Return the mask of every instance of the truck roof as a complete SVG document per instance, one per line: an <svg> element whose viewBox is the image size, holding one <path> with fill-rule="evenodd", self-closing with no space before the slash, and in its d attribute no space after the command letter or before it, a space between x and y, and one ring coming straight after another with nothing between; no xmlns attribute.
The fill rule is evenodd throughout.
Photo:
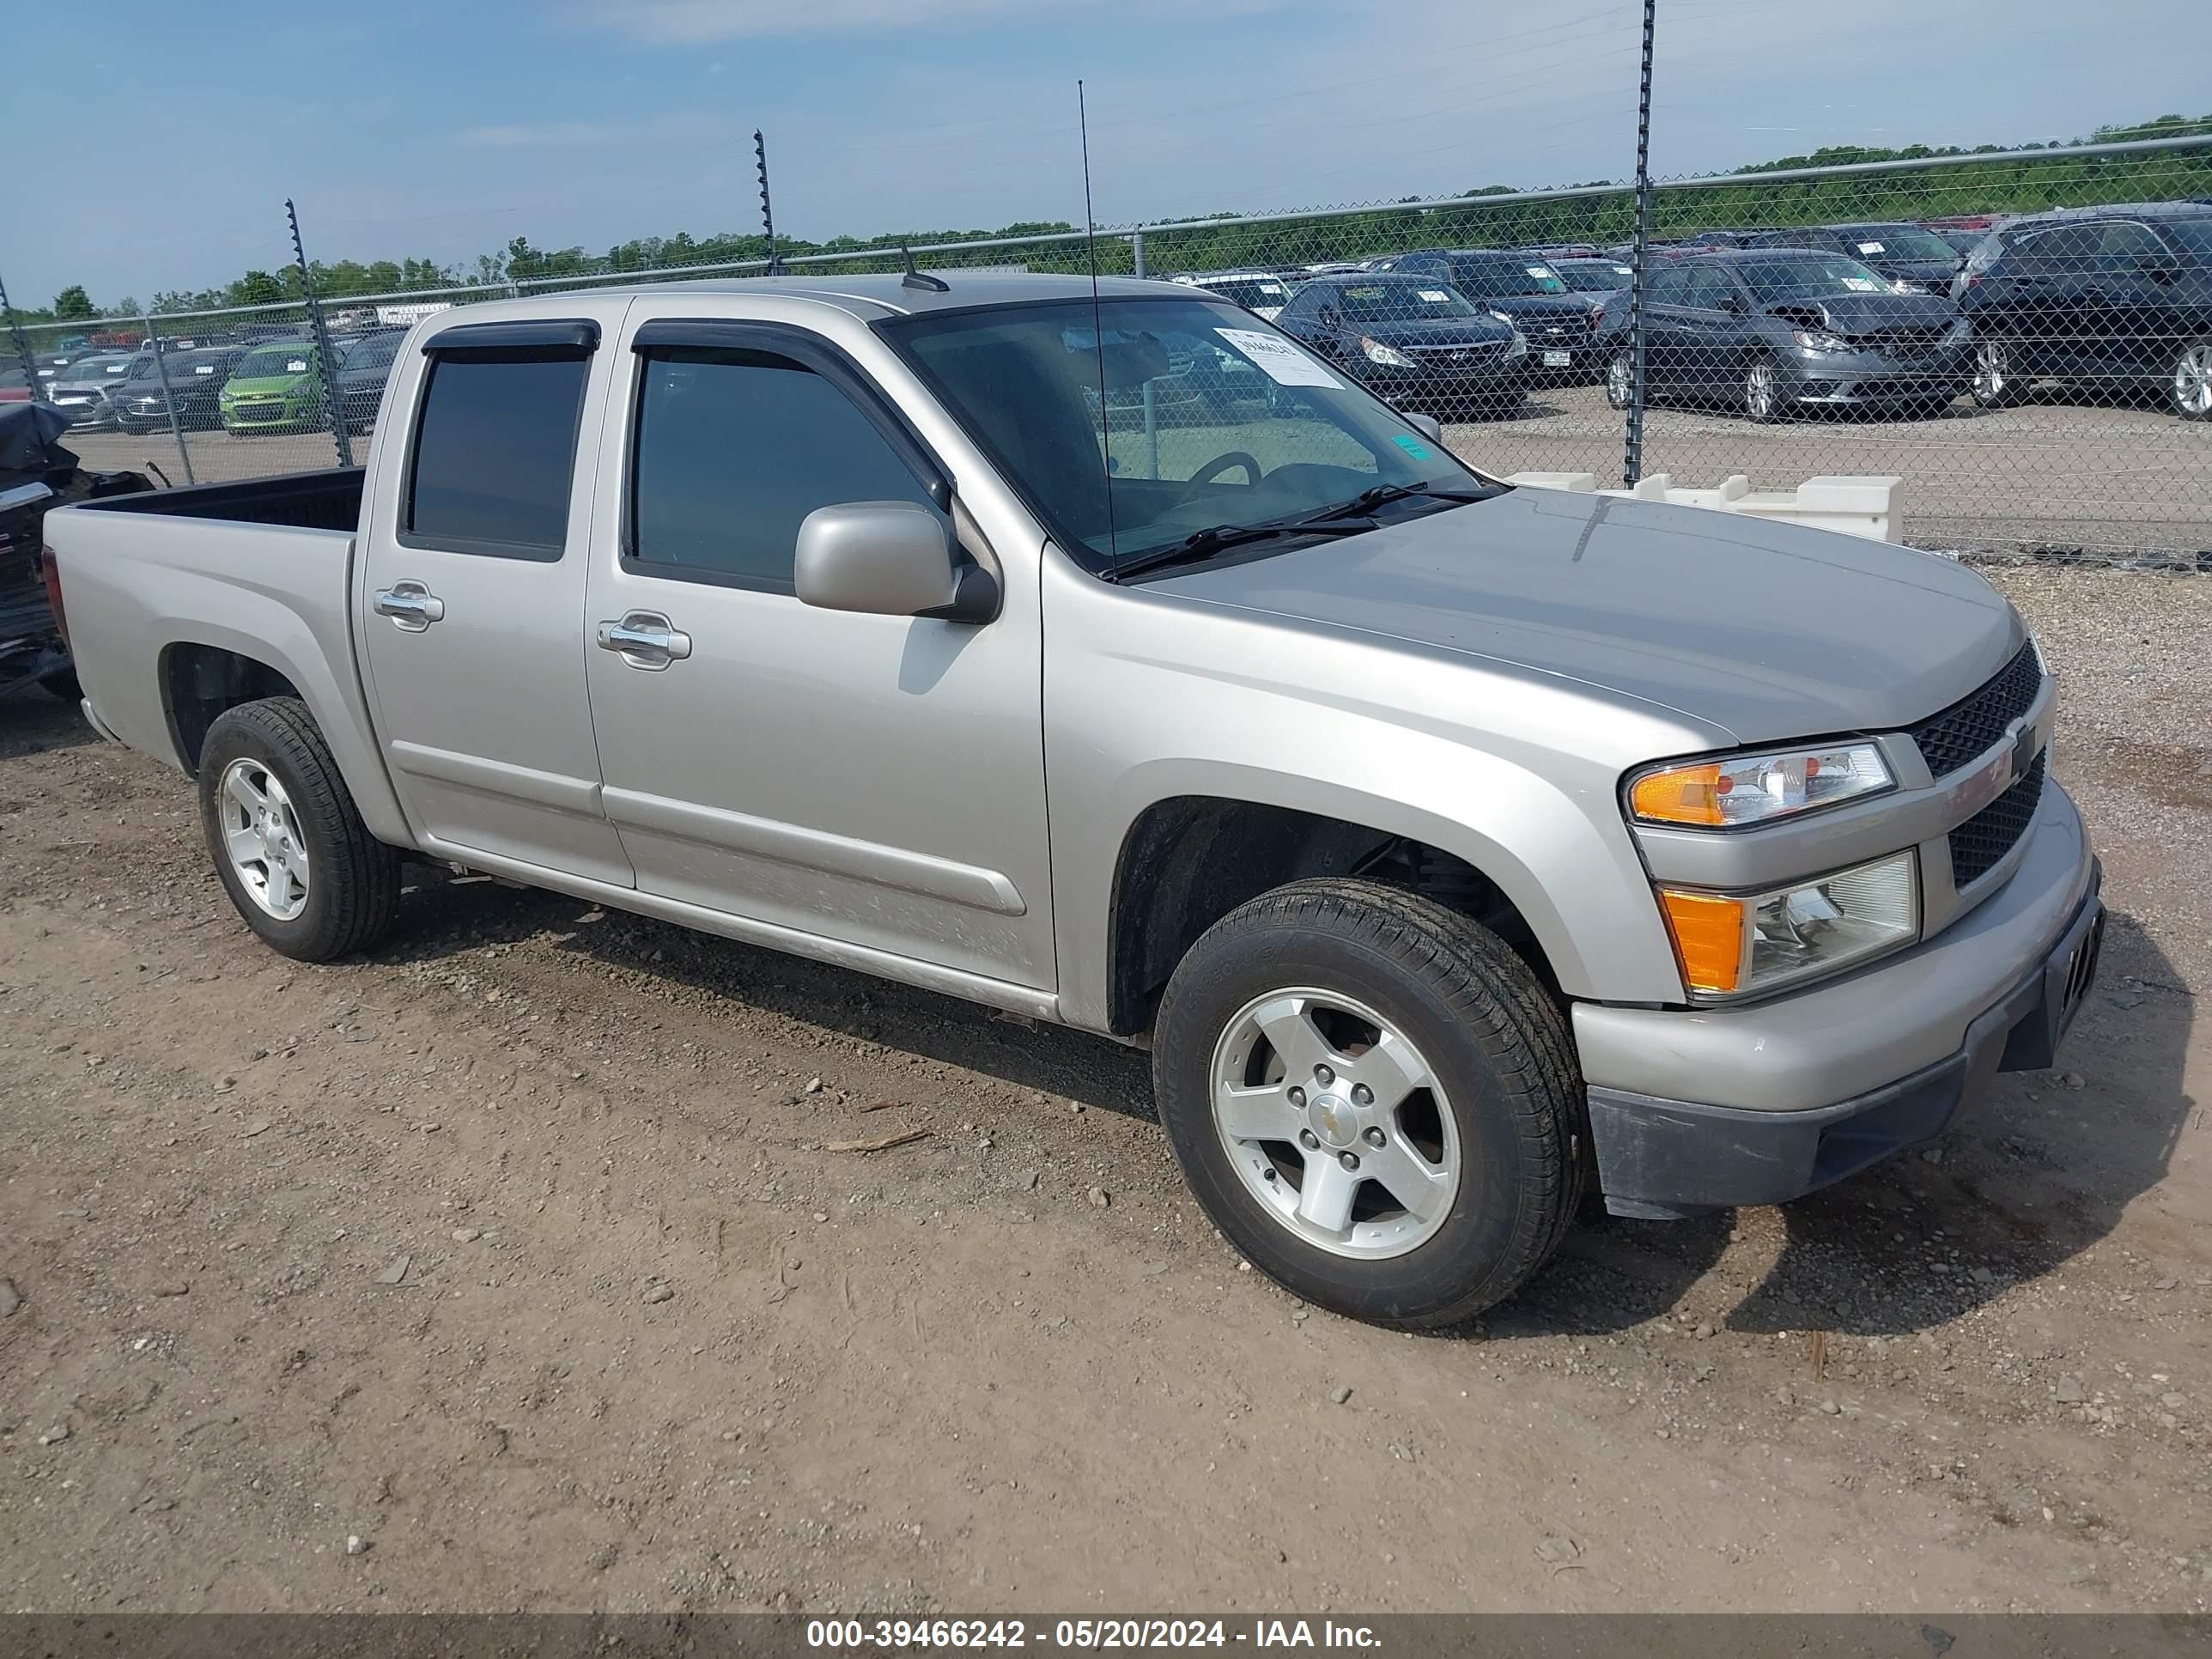
<svg viewBox="0 0 2212 1659"><path fill-rule="evenodd" d="M929 274L947 284L945 292L905 286L902 273L718 278L593 288L585 291L594 295L661 299L684 294L784 297L814 301L836 307L865 321L916 312L1091 297L1092 282L1089 276L997 272L967 273L953 269ZM537 317L559 314L567 293L550 293L521 299L456 307L438 315L452 324L491 319L500 316ZM1102 299L1164 295L1188 299L1190 287L1165 281L1101 276L1097 289Z"/></svg>

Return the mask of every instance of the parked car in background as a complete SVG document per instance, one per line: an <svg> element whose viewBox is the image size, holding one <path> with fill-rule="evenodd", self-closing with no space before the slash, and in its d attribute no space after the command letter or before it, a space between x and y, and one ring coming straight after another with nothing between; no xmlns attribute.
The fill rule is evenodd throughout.
<svg viewBox="0 0 2212 1659"><path fill-rule="evenodd" d="M374 427L384 393L406 330L385 329L332 343L338 356L337 385L341 413L349 431L365 434Z"/></svg>
<svg viewBox="0 0 2212 1659"><path fill-rule="evenodd" d="M1968 326L1945 298L1895 292L1887 280L1854 259L1820 252L1778 249L1726 251L1669 261L1649 275L1645 289L1647 397L1731 404L1754 421L1772 421L1806 408L1838 408L1875 413L1927 412L1948 404L1967 389L1972 363ZM1634 382L1626 307L1606 318L1601 341L1607 353L1607 395L1614 408L1628 407Z"/></svg>
<svg viewBox="0 0 2212 1659"><path fill-rule="evenodd" d="M1317 278L1298 289L1276 320L1278 326L1348 373L1395 407L1443 418L1496 417L1520 408L1528 392L1529 347L1512 322L1480 307L1433 277L1399 273L1363 272Z"/></svg>
<svg viewBox="0 0 2212 1659"><path fill-rule="evenodd" d="M252 348L239 359L220 395L220 420L224 429L234 434L303 429L320 426L325 418L319 352L312 341L290 339L270 342Z"/></svg>
<svg viewBox="0 0 2212 1659"><path fill-rule="evenodd" d="M137 354L92 356L78 359L60 370L47 389L50 400L77 427L100 429L115 426L115 412L107 395L110 388L125 380L138 360Z"/></svg>
<svg viewBox="0 0 2212 1659"><path fill-rule="evenodd" d="M1948 295L1951 279L1961 262L1960 252L1937 234L1915 224L1900 222L1880 222L1766 230L1746 238L1743 245L1756 248L1803 248L1840 253L1868 267L1901 291Z"/></svg>
<svg viewBox="0 0 2212 1659"><path fill-rule="evenodd" d="M1960 256L1961 259L1987 235L1986 230L1929 226L1925 228Z"/></svg>
<svg viewBox="0 0 2212 1659"><path fill-rule="evenodd" d="M0 402L21 402L31 400L30 378L21 368L0 369Z"/></svg>
<svg viewBox="0 0 2212 1659"><path fill-rule="evenodd" d="M1182 274L1170 279L1181 284L1199 288L1228 300L1263 319L1273 320L1289 298L1290 289L1281 276L1271 270L1246 269Z"/></svg>
<svg viewBox="0 0 2212 1659"><path fill-rule="evenodd" d="M1519 330L1529 344L1531 370L1553 381L1595 379L1601 365L1590 343L1595 320L1603 306L1603 299L1575 293L1547 261L1508 251L1427 249L1392 256L1387 269L1439 279Z"/></svg>
<svg viewBox="0 0 2212 1659"><path fill-rule="evenodd" d="M110 389L109 398L118 426L127 433L143 434L168 427L172 409L180 428L206 430L220 424L220 394L246 349L236 346L165 351L158 363L151 353L143 356L121 383Z"/></svg>
<svg viewBox="0 0 2212 1659"><path fill-rule="evenodd" d="M2014 221L1990 234L1967 259L1959 302L1975 333L1975 401L1990 408L2015 404L2039 378L2057 379L2087 392L2160 403L2182 419L2212 419L2212 203L2193 202L2113 210L2072 210Z"/></svg>

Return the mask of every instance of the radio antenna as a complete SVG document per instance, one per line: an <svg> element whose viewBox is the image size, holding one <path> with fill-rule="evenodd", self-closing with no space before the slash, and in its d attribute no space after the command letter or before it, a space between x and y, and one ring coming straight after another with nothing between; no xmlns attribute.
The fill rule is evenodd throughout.
<svg viewBox="0 0 2212 1659"><path fill-rule="evenodd" d="M1087 137L1087 112L1083 80L1078 78L1079 118L1085 210L1085 245L1091 292L1101 423L1102 463L1108 520L1109 559L1118 568L1118 538L1115 514L1107 374Z"/></svg>

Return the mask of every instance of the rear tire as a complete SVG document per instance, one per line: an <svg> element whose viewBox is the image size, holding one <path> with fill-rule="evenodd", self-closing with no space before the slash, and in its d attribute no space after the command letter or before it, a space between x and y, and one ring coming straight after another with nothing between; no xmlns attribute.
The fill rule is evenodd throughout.
<svg viewBox="0 0 2212 1659"><path fill-rule="evenodd" d="M2212 418L2212 337L2191 341L2177 351L2166 386L2167 407L2180 419L2202 422Z"/></svg>
<svg viewBox="0 0 2212 1659"><path fill-rule="evenodd" d="M1974 376L1971 390L1974 403L1984 409L2002 410L2016 406L2022 399L2028 384L2014 372L2010 352L2002 342L1992 340L1981 342L1976 348Z"/></svg>
<svg viewBox="0 0 2212 1659"><path fill-rule="evenodd" d="M217 875L247 925L273 950L303 962L329 962L368 948L388 930L398 913L401 862L397 850L376 840L362 820L330 749L302 701L281 696L246 703L222 713L209 729L199 758L198 790L203 823ZM302 855L296 872L259 876L251 857L241 862L234 838L252 834L244 799L255 797L275 805L268 822ZM305 890L296 908L289 902L295 879ZM230 820L244 811L249 822L243 829Z"/></svg>
<svg viewBox="0 0 2212 1659"><path fill-rule="evenodd" d="M1187 953L1170 981L1154 1030L1154 1084L1160 1116L1192 1192L1235 1250L1298 1296L1352 1317L1407 1331L1457 1326L1510 1295L1551 1257L1575 1214L1582 1190L1580 1078L1562 1014L1527 965L1487 929L1427 899L1367 881L1328 878L1292 883L1250 902L1213 927Z"/></svg>

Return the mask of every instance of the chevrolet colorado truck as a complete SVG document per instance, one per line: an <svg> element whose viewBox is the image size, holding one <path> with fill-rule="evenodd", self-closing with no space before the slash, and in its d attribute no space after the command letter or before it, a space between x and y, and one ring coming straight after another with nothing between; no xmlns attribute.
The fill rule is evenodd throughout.
<svg viewBox="0 0 2212 1659"><path fill-rule="evenodd" d="M2056 684L2016 613L1972 569L1893 545L1670 505L1503 485L1455 459L1425 415L1401 415L1249 312L1175 283L916 273L678 283L482 303L422 320L402 349L365 467L83 503L46 523L91 723L195 777L213 866L248 927L280 952L319 962L369 948L395 922L404 859L438 860L1149 1047L1160 1119L1195 1195L1236 1251L1310 1301L1404 1329L1455 1324L1505 1296L1546 1261L1593 1183L1615 1213L1658 1218L1791 1199L1935 1133L2000 1070L2047 1066L2094 975L2101 928L2098 865L2049 761ZM1223 410L1172 381L1225 353L1271 391Z"/></svg>

